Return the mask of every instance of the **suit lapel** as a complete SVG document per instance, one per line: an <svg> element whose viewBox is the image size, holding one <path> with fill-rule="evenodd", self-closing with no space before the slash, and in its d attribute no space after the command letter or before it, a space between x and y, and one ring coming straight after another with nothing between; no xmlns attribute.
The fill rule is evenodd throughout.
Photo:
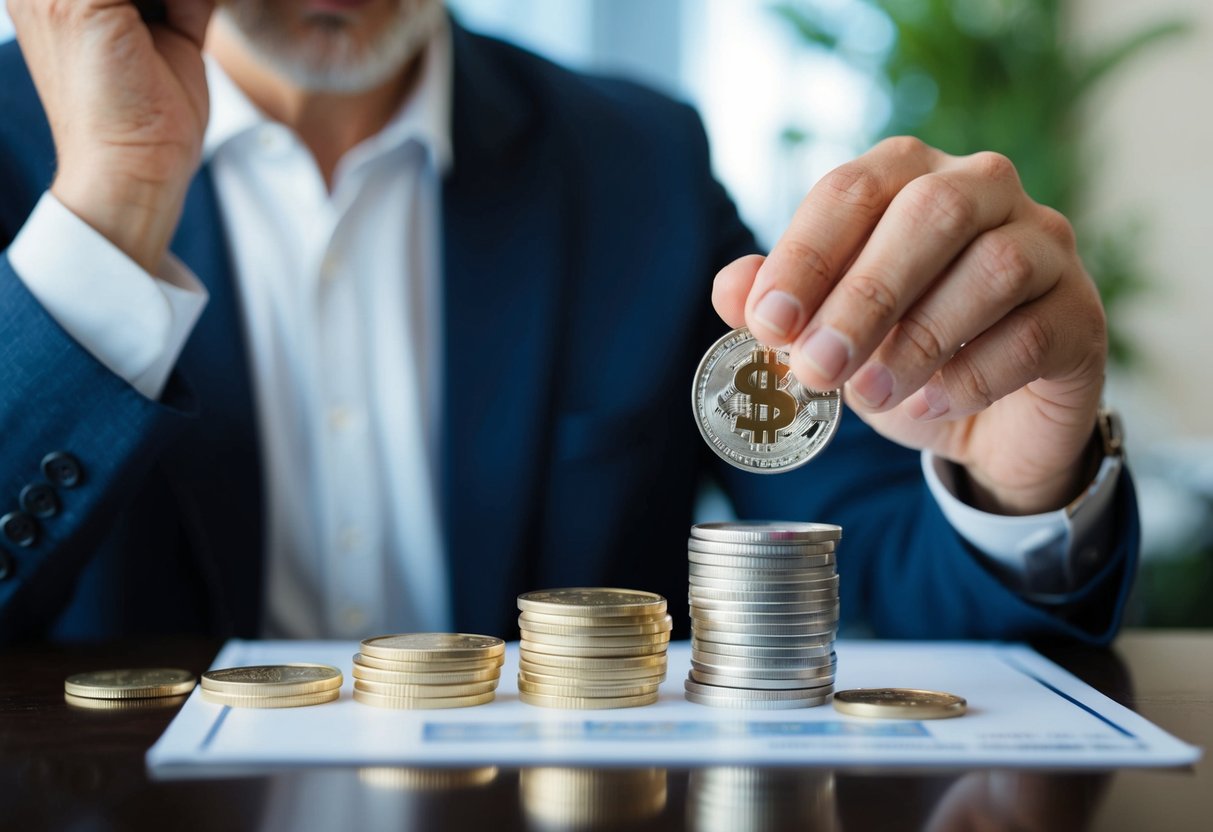
<svg viewBox="0 0 1213 832"><path fill-rule="evenodd" d="M444 277L444 450L447 463L444 500L454 616L459 627L490 633L512 626L515 593L526 588L525 552L532 545L539 474L546 469L552 426L552 359L560 341L561 275L567 267L568 218L562 183L539 131L529 131L529 103L493 64L492 46L455 26L452 126L454 166L443 187Z"/></svg>
<svg viewBox="0 0 1213 832"><path fill-rule="evenodd" d="M177 364L180 375L189 381L198 402L199 418L164 456L164 466L170 482L189 484L176 490L193 552L199 557L199 570L212 602L213 629L225 635L256 636L260 622L264 529L261 466L255 410L240 301L211 176L204 166L191 185L172 250L195 273L208 290L209 301Z"/></svg>

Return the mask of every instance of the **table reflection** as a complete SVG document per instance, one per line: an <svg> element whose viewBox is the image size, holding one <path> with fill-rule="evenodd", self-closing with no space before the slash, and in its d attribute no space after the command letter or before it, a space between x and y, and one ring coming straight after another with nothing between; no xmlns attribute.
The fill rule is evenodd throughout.
<svg viewBox="0 0 1213 832"><path fill-rule="evenodd" d="M687 794L686 828L695 832L744 832L787 829L829 832L840 829L837 813L834 774L828 771L784 769L765 769L753 767L713 767L690 772Z"/></svg>
<svg viewBox="0 0 1213 832"><path fill-rule="evenodd" d="M664 769L596 769L544 767L521 770L519 781L519 796L529 829L553 832L625 827L647 821L662 814L666 807L668 798L668 772Z"/></svg>

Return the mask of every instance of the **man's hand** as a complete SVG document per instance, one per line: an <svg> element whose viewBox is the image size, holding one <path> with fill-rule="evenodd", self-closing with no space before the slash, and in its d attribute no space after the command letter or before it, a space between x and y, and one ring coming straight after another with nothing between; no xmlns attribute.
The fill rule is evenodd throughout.
<svg viewBox="0 0 1213 832"><path fill-rule="evenodd" d="M177 224L188 185L197 168L208 115L208 98L201 49L214 0L167 0L162 22L145 24L131 0L7 0L18 39L49 120L58 156L58 169L51 193L150 272L160 263Z"/></svg>
<svg viewBox="0 0 1213 832"><path fill-rule="evenodd" d="M1099 295L1076 253L1072 228L1064 216L1029 199L1010 161L994 153L955 158L907 137L885 140L862 157L831 172L813 188L768 257L750 256L731 263L715 278L714 307L730 326L747 325L762 343L790 346L793 370L802 383L819 390L844 386L847 403L881 434L903 445L931 450L966 467L978 507L1007 515L1060 509L1077 495L1093 474L1085 459L1101 395L1107 348L1105 318Z"/></svg>

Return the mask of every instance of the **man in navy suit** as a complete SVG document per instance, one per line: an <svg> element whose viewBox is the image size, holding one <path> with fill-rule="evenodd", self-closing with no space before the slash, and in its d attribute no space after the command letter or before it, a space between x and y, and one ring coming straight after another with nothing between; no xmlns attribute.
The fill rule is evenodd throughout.
<svg viewBox="0 0 1213 832"><path fill-rule="evenodd" d="M435 0L229 0L171 0L152 13L118 0L8 0L20 46L0 49L0 546L0 636L75 639L155 632L348 637L386 630L449 628L510 635L517 592L556 585L625 585L660 590L685 621L685 535L702 482L719 482L741 516L838 522L844 621L889 636L1010 638L1054 635L1103 643L1115 634L1134 570L1138 530L1132 487L1099 409L1106 352L1103 310L1064 218L1025 195L1009 160L991 153L955 158L907 138L887 141L818 182L769 256L762 256L710 172L703 129L689 109L627 83L579 75L458 27ZM693 428L685 396L696 360L725 324L790 348L794 373L813 389L843 387L851 410L832 446L811 465L780 477L755 477L714 461Z"/></svg>

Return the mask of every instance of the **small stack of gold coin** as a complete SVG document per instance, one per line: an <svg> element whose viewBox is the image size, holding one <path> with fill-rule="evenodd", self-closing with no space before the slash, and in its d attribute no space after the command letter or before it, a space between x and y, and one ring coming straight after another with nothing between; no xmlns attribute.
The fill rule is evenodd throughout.
<svg viewBox="0 0 1213 832"><path fill-rule="evenodd" d="M138 708L162 707L180 704L194 687L196 680L193 674L185 670L164 668L149 668L100 671L76 674L65 679L65 701L75 707L99 710L126 710Z"/></svg>
<svg viewBox="0 0 1213 832"><path fill-rule="evenodd" d="M667 668L666 652L672 627L666 600L656 593L614 588L567 588L526 593L518 597L521 635L518 686L521 701L538 706L575 709L600 709L644 706L655 702Z"/></svg>
<svg viewBox="0 0 1213 832"><path fill-rule="evenodd" d="M688 701L722 708L777 709L809 707L825 704L832 692L836 668L834 642L840 611L835 549L842 532L841 527L817 522L752 522L706 523L693 526L688 544L692 666L684 685Z"/></svg>
<svg viewBox="0 0 1213 832"><path fill-rule="evenodd" d="M488 703L494 699L504 658L504 642L496 637L457 633L410 633L372 637L361 642L361 652L353 657L354 699L364 704L393 709L428 709L468 707Z"/></svg>
<svg viewBox="0 0 1213 832"><path fill-rule="evenodd" d="M279 665L262 665L216 669L204 673L201 680L202 698L211 703L235 707L260 708L286 708L310 706L332 702L339 698L343 677L340 670L329 665L304 663L290 663Z"/></svg>

